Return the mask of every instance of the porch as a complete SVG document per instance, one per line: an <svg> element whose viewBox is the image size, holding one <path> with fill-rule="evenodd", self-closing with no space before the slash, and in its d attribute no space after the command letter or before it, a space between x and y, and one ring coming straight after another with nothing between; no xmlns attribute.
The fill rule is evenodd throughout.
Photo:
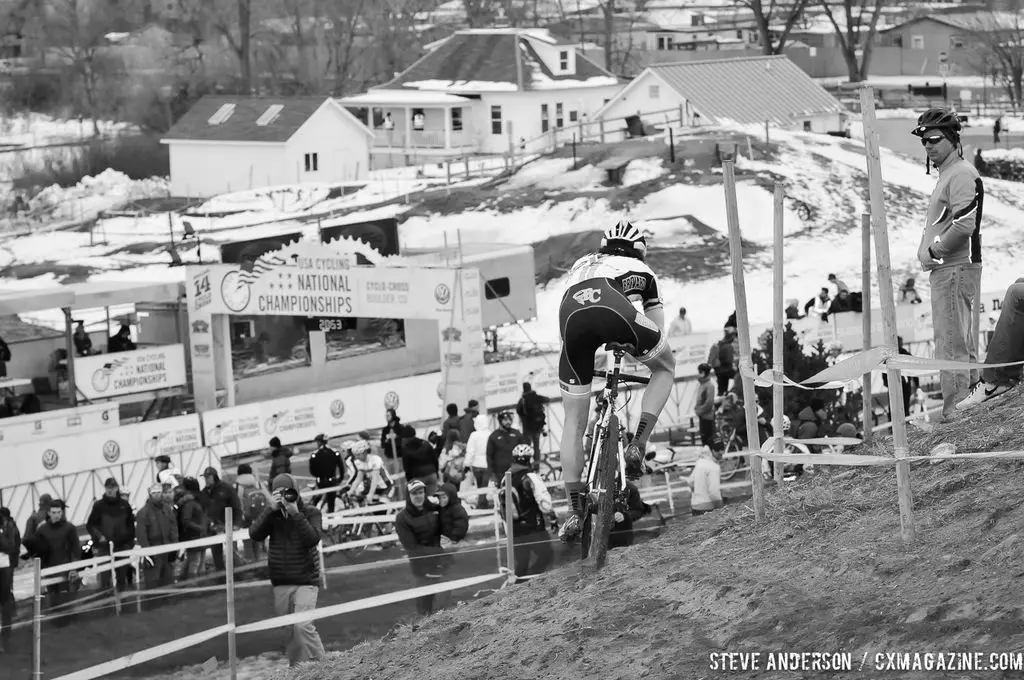
<svg viewBox="0 0 1024 680"><path fill-rule="evenodd" d="M375 132L371 153L429 153L440 156L455 156L477 152L479 145L479 136L474 129L473 122L475 106L479 105L479 100L438 92L379 90L337 100Z"/></svg>

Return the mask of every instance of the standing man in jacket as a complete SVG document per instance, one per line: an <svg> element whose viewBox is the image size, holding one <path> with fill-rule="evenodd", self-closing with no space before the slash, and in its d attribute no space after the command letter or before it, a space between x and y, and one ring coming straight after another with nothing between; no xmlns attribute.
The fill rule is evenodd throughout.
<svg viewBox="0 0 1024 680"><path fill-rule="evenodd" d="M705 363L698 365L698 392L694 412L698 420L701 442L703 446L711 446L715 436L715 385L711 380L711 367Z"/></svg>
<svg viewBox="0 0 1024 680"><path fill-rule="evenodd" d="M540 439L546 424L545 404L549 402L548 398L539 394L533 390L530 383L524 381L522 394L517 406L517 411L523 430L523 434L527 442L531 444L535 453L535 459L534 463L535 469L539 469L539 465L541 456Z"/></svg>
<svg viewBox="0 0 1024 680"><path fill-rule="evenodd" d="M24 545L28 546L34 535L38 527L43 524L47 520L49 513L49 508L52 502L52 497L48 494L42 494L39 498L38 507L36 511L30 515L26 523L25 529L22 533L22 540Z"/></svg>
<svg viewBox="0 0 1024 680"><path fill-rule="evenodd" d="M513 451L518 444L523 443L524 439L522 433L513 427L513 412L505 410L499 413L498 418L499 428L493 431L488 439L486 453L488 468L496 486L501 484L504 474L513 464Z"/></svg>
<svg viewBox="0 0 1024 680"><path fill-rule="evenodd" d="M319 555L317 549L322 537L322 516L317 508L304 504L300 497L293 476L283 473L272 481L272 503L250 527L249 534L252 541L259 542L269 539L268 566L273 592L275 611L279 616L316 609L320 579ZM322 658L326 653L312 619L292 625L286 653L291 666Z"/></svg>
<svg viewBox="0 0 1024 680"><path fill-rule="evenodd" d="M32 554L40 556L42 568L53 567L71 563L79 560L81 556L81 545L79 540L77 527L66 519L66 505L62 499L53 499L49 506L47 519L38 526L31 538L24 538L23 542ZM63 582L47 586L47 595L50 607L70 601L74 596L79 580L77 572L66 572ZM71 617L58 618L58 625L65 625L70 622Z"/></svg>
<svg viewBox="0 0 1024 680"><path fill-rule="evenodd" d="M86 528L93 542L95 557L108 556L115 552L129 549L134 546L136 536L134 512L129 502L121 496L117 480L112 477L106 480L104 486L104 495L94 503L86 524ZM131 566L124 566L116 569L116 583L118 588L124 587L129 579ZM108 570L101 570L100 575L100 588L105 589L111 588L111 578Z"/></svg>
<svg viewBox="0 0 1024 680"><path fill-rule="evenodd" d="M411 568L419 586L425 586L437 581L442 575L443 550L441 546L442 527L438 507L428 500L426 486L421 480L412 480L406 486L407 498L406 506L397 516L395 522L396 533L409 558ZM422 615L430 615L434 609L434 595L426 595L417 599L417 612Z"/></svg>
<svg viewBox="0 0 1024 680"><path fill-rule="evenodd" d="M934 340L935 359L977 362L978 329L976 320L979 301L982 260L980 231L983 211L984 189L981 177L971 163L963 159L960 139L961 123L956 113L947 109L928 109L919 118L912 134L920 137L927 154L926 166L934 166L938 171L939 177L930 199L918 255L924 270L929 272ZM943 419L953 416L956 402L967 396L971 383L977 379L977 371L940 371L940 383L943 400Z"/></svg>
<svg viewBox="0 0 1024 680"><path fill-rule="evenodd" d="M459 438L464 444L468 442L470 436L475 428L475 418L480 414L478 401L474 399L470 399L463 414L459 420L459 428L460 434Z"/></svg>
<svg viewBox="0 0 1024 680"><path fill-rule="evenodd" d="M340 485L343 474L342 458L339 452L328 445L327 436L319 433L315 438L318 447L311 455L308 463L310 475L314 477L318 489L332 488ZM322 503L329 513L334 513L338 491L330 491L320 496L315 497L319 505L322 497Z"/></svg>
<svg viewBox="0 0 1024 680"><path fill-rule="evenodd" d="M233 487L220 479L219 474L216 469L211 466L206 468L203 474L205 482L203 493L207 515L213 534L225 533L225 511L227 507L231 507L233 511L233 525L235 529L239 528L243 518L241 503L237 493ZM216 571L224 571L226 567L224 555L224 547L217 543L211 550Z"/></svg>
<svg viewBox="0 0 1024 680"><path fill-rule="evenodd" d="M179 541L184 542L206 537L209 528L209 524L204 507L200 500L202 495L198 480L193 477L185 477L182 482L182 492L179 498L177 510L177 518L179 533ZM206 551L206 547L187 548L181 570L181 579L185 580L198 577L202 569Z"/></svg>
<svg viewBox="0 0 1024 680"><path fill-rule="evenodd" d="M736 330L732 327L727 327L724 331L723 338L711 347L708 363L714 371L717 379L717 391L719 396L725 395L728 391L730 382L736 376L736 343L737 337Z"/></svg>
<svg viewBox="0 0 1024 680"><path fill-rule="evenodd" d="M172 508L164 500L163 485L155 484L149 488L149 497L145 505L138 513L136 531L139 546L143 548L174 544L178 542L179 538L177 518ZM167 587L173 584L173 568L171 562L172 553L166 552L142 557L141 562L143 581L147 589Z"/></svg>
<svg viewBox="0 0 1024 680"><path fill-rule="evenodd" d="M0 655L9 650L13 619L16 607L13 591L14 573L18 566L18 561L21 544L21 537L17 526L12 518L10 510L6 507L0 507Z"/></svg>
<svg viewBox="0 0 1024 680"><path fill-rule="evenodd" d="M268 488L274 479L281 474L291 474L291 458L293 454L292 450L288 447L282 445L280 439L276 436L269 439L269 451L267 455L270 459L271 463L268 478Z"/></svg>

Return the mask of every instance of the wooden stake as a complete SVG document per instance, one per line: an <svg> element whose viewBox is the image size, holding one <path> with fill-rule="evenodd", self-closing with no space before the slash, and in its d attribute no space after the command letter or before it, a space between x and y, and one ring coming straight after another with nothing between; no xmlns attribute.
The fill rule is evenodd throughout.
<svg viewBox="0 0 1024 680"><path fill-rule="evenodd" d="M33 667L32 676L33 680L41 680L42 676L41 669L41 652L42 594L41 561L38 557L33 559L33 582L34 586L33 611L33 642L32 659Z"/></svg>
<svg viewBox="0 0 1024 680"><path fill-rule="evenodd" d="M871 301L870 296L871 274L871 215L867 212L862 215L862 350L867 351L871 346ZM862 390L863 398L862 414L863 428L863 440L865 444L871 444L873 423L872 414L872 373L864 373Z"/></svg>
<svg viewBox="0 0 1024 680"><path fill-rule="evenodd" d="M504 477L505 491L505 499L506 511L505 515L506 529L507 553L507 561L510 574L510 578L514 583L515 566L513 524L513 502L511 476L511 472L507 470Z"/></svg>
<svg viewBox="0 0 1024 680"><path fill-rule="evenodd" d="M228 642L228 660L230 672L230 680L237 680L237 652L235 622L234 564L234 553L235 547L233 533L233 510L229 505L225 510L225 519L224 559L226 572L226 605L227 623L229 627L227 634Z"/></svg>
<svg viewBox="0 0 1024 680"><path fill-rule="evenodd" d="M752 353L742 258L742 245L737 203L735 173L735 145L732 145L730 157L723 159L723 175L726 199L726 208L729 233L730 251L740 350L740 364L746 419L749 462L751 475L755 521L763 521L765 517L764 496L764 478L760 473L761 461L758 444L758 432L753 378L742 374L745 368L750 369Z"/></svg>
<svg viewBox="0 0 1024 680"><path fill-rule="evenodd" d="M874 103L873 87L863 87L860 92L866 150L872 225L873 225L881 308L883 317L883 341L894 349L897 345L897 330L885 205L881 172L880 154ZM899 370L889 368L887 372L894 447L894 456L898 459L905 458L909 451L902 393L902 383ZM904 543L913 542L915 533L909 463L899 461L896 465L897 488L901 523L901 536Z"/></svg>
<svg viewBox="0 0 1024 680"><path fill-rule="evenodd" d="M773 430L776 437L774 444L774 453L779 454L784 453L784 443L782 439L786 434L783 428L784 404L784 389L781 383L784 373L784 290L784 264L783 260L784 250L783 238L784 234L784 187L777 181L774 187L774 251L773 274L774 297L773 354L773 367L775 379L779 382L773 386ZM778 485L784 482L783 463L776 461L774 465L774 479ZM761 472L752 468L751 475ZM749 146L749 135L747 141Z"/></svg>

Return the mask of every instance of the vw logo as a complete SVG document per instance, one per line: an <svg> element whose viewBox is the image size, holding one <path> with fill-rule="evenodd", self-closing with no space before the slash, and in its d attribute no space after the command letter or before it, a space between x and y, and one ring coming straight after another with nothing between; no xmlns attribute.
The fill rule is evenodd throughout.
<svg viewBox="0 0 1024 680"><path fill-rule="evenodd" d="M110 463L114 463L119 459L121 452L118 442L114 440L108 440L103 447L103 456L106 461Z"/></svg>
<svg viewBox="0 0 1024 680"><path fill-rule="evenodd" d="M439 381L437 385L436 392L438 398L443 400L444 394L444 383Z"/></svg>
<svg viewBox="0 0 1024 680"><path fill-rule="evenodd" d="M439 305L444 305L451 301L451 290L447 285L442 283L436 286L434 293L435 299Z"/></svg>
<svg viewBox="0 0 1024 680"><path fill-rule="evenodd" d="M399 406L400 400L398 393L394 391L390 391L386 393L384 399L386 408L393 409L397 408Z"/></svg>
<svg viewBox="0 0 1024 680"><path fill-rule="evenodd" d="M330 407L330 411L332 418L339 419L343 417L345 412L345 406L343 401L339 399L331 401Z"/></svg>
<svg viewBox="0 0 1024 680"><path fill-rule="evenodd" d="M45 469L51 471L55 469L59 462L59 455L54 449L47 449L42 456L42 463Z"/></svg>

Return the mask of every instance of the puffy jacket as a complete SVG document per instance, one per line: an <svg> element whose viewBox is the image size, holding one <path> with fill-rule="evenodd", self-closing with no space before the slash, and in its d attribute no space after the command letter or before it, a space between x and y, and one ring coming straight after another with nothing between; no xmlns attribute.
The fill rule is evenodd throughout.
<svg viewBox="0 0 1024 680"><path fill-rule="evenodd" d="M489 420L486 415L479 415L474 420L475 429L470 435L469 439L466 445L466 455L465 464L469 467L484 469L488 468L487 457L487 445L491 432Z"/></svg>
<svg viewBox="0 0 1024 680"><path fill-rule="evenodd" d="M66 564L77 561L81 558L81 545L78 537L77 526L63 519L57 523L45 522L39 526L30 541L25 539L26 546L33 554L38 555L44 568Z"/></svg>
<svg viewBox="0 0 1024 680"><path fill-rule="evenodd" d="M522 433L514 428L499 428L493 431L488 439L486 456L487 460L487 466L496 480L500 482L500 479L512 464L512 453L515 446L524 441Z"/></svg>
<svg viewBox="0 0 1024 680"><path fill-rule="evenodd" d="M208 532L208 522L205 510L200 502L190 493L186 493L181 498L177 514L179 533L179 540L184 541L205 537Z"/></svg>
<svg viewBox="0 0 1024 680"><path fill-rule="evenodd" d="M230 506L233 510L233 523L239 527L243 517L240 499L232 486L222 481L215 473L214 483L203 489L205 508L209 522L215 527L222 528L224 524L225 509Z"/></svg>
<svg viewBox="0 0 1024 680"><path fill-rule="evenodd" d="M699 419L706 420L713 420L715 406L714 402L716 394L716 387L709 376L708 378L699 380L697 400L694 409L694 413Z"/></svg>
<svg viewBox="0 0 1024 680"><path fill-rule="evenodd" d="M721 469L719 464L714 458L710 451L705 448L696 463L690 478L690 483L692 488L691 503L691 509L701 511L708 511L722 506L723 502L720 487L720 481Z"/></svg>
<svg viewBox="0 0 1024 680"><path fill-rule="evenodd" d="M86 526L90 536L95 543L109 542L115 550L121 550L132 547L135 542L135 518L133 510L129 502L120 495L114 498L104 496L95 501L87 521Z"/></svg>
<svg viewBox="0 0 1024 680"><path fill-rule="evenodd" d="M16 524L13 519L5 518L0 517L0 552L8 556L11 568L17 568L21 544L21 535Z"/></svg>
<svg viewBox="0 0 1024 680"><path fill-rule="evenodd" d="M407 480L426 477L432 474L439 474L437 450L427 442L416 437L403 439L401 450L401 458L404 472Z"/></svg>
<svg viewBox="0 0 1024 680"><path fill-rule="evenodd" d="M178 524L173 509L161 500L150 498L142 509L138 513L136 519L136 531L138 544L142 547L150 547L175 543L179 541Z"/></svg>
<svg viewBox="0 0 1024 680"><path fill-rule="evenodd" d="M271 583L275 586L318 586L320 578L319 556L316 548L322 537L322 514L317 508L305 505L300 498L297 503L299 512L291 516L279 508L267 508L248 530L252 540L261 542L269 537L268 564Z"/></svg>
<svg viewBox="0 0 1024 680"><path fill-rule="evenodd" d="M450 483L446 483L441 486L440 491L448 496L448 504L444 507L439 509L439 517L442 535L457 543L467 535L469 526L469 516L458 495L456 487Z"/></svg>
<svg viewBox="0 0 1024 680"><path fill-rule="evenodd" d="M280 474L291 474L291 458L293 454L290 448L283 445L272 450L270 454L271 463L268 482L272 483L273 479Z"/></svg>
<svg viewBox="0 0 1024 680"><path fill-rule="evenodd" d="M981 226L984 197L983 183L978 172L971 164L956 153L952 153L938 169L939 178L930 198L926 221L918 251L919 260L926 271L968 263L981 264ZM943 261L938 264L932 256ZM927 253L930 246L932 254Z"/></svg>
<svg viewBox="0 0 1024 680"><path fill-rule="evenodd" d="M422 508L417 508L407 501L406 506L396 517L395 526L400 543L409 555L412 571L417 576L423 576L429 573L436 573L440 568L440 559L443 555L440 540L442 528L437 507L427 501Z"/></svg>

